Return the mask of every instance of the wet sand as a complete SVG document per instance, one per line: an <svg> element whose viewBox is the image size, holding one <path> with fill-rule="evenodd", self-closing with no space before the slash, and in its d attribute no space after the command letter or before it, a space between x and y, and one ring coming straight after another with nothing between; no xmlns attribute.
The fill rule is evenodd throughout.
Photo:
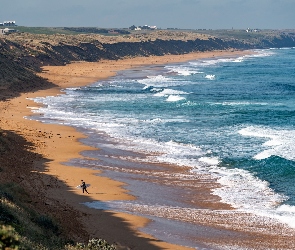
<svg viewBox="0 0 295 250"><path fill-rule="evenodd" d="M85 241L90 238L103 238L111 243L115 243L119 249L190 249L180 246L161 241L138 230L148 224L150 219L126 213L103 210L91 209L80 203L96 201L136 200L135 196L131 195L123 182L117 181L102 175L102 170L75 167L65 163L72 159L83 158L80 152L95 150L79 142L85 135L68 126L41 123L37 121L23 118L31 115L31 107L37 107L36 103L28 99L41 96L58 95L63 88L70 87L84 86L115 75L117 71L147 65L172 63L216 56L236 55L243 55L249 52L234 52L226 51L222 52L193 53L184 55L127 59L115 61L103 61L94 63L78 62L63 66L52 66L44 67L40 75L57 86L54 88L23 94L19 97L6 102L1 102L1 112L2 116L0 124L2 129L16 132L24 137L30 144L28 151L35 153L36 157L29 168L29 182L26 186L32 186L32 192L37 189L43 191L38 194L40 208L54 214L64 226L76 239ZM261 233L257 230L249 230L257 224L249 224L247 233L234 226L230 227L230 231L239 231L239 241L233 233L229 237L223 234L218 238L215 229L221 230L226 227L227 223L234 220L236 214L231 214L227 217L220 211L231 210L230 206L218 202L218 197L210 196L211 186L204 185L205 179L193 184L198 187L199 201L204 200L197 205L203 209L191 211L195 213L196 223L203 225L209 225L212 230L207 234L203 234L195 238L200 242L211 242L217 246L230 239L232 245L236 244L254 249L277 249L276 245L282 249L291 249L290 244L292 237L284 233L276 234L284 231L279 229L268 233L266 229ZM90 195L82 194L82 190L75 187L80 184L82 179L91 184ZM248 215L243 215L245 221L249 220ZM215 218L206 221L200 218ZM210 180L210 185L218 185L216 184ZM160 166L167 167L171 170L171 166ZM176 172L180 169L175 166Z"/></svg>

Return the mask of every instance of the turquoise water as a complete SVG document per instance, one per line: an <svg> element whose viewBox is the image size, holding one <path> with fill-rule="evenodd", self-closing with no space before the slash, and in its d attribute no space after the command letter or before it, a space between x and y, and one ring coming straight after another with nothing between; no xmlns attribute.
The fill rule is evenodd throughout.
<svg viewBox="0 0 295 250"><path fill-rule="evenodd" d="M44 113L43 120L76 126L91 136L87 143L95 145L102 133L116 143L116 149L150 153L149 161L168 163L191 167L191 174L209 174L222 185L212 191L223 201L242 211L274 218L287 223L289 227L295 227L295 91L295 48L283 49L259 50L247 56L204 59L170 65L145 67L119 72L117 76L86 87L65 89L66 94L55 97L38 98L34 100L47 105L35 112ZM96 146L103 147L102 143Z"/></svg>

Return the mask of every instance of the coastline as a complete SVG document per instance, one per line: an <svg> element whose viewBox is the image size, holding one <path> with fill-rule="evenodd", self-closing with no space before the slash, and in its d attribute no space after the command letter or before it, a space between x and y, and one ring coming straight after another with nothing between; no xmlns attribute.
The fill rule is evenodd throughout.
<svg viewBox="0 0 295 250"><path fill-rule="evenodd" d="M71 127L60 125L46 124L23 118L31 115L30 107L37 107L36 103L28 99L42 96L57 95L61 93L62 88L84 86L115 75L118 71L145 65L173 63L213 57L239 55L244 55L251 52L244 51L228 52L215 52L194 53L185 55L136 58L113 61L103 61L94 63L78 62L63 66L53 66L45 67L41 75L57 86L54 88L23 94L19 97L11 100L7 103L3 103L6 107L1 124L1 128L14 131L24 136L27 140L35 145L33 151L43 156L47 160L35 161L33 173L39 174L43 184L55 179L57 183L54 187L50 186L45 193L45 203L53 206L55 202L67 204L72 213L78 213L78 221L84 228L85 234L81 237L77 231L77 238L86 239L96 237L104 238L111 243L114 241L119 245L118 249L191 249L159 241L150 236L138 231L138 228L143 227L148 223L148 219L133 215L92 209L88 208L80 203L98 200L131 200L135 198L124 189L124 184L102 176L98 176L99 172L94 170L62 165L71 159L81 157L80 152L94 149L81 144L78 140L86 137ZM81 178L90 183L98 183L91 186L90 196L83 195L80 189L75 188L80 182Z"/></svg>

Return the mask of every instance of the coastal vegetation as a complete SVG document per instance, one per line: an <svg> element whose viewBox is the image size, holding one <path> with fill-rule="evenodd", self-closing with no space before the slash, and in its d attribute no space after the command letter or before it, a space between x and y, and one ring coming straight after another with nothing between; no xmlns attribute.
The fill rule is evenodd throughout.
<svg viewBox="0 0 295 250"><path fill-rule="evenodd" d="M0 186L0 200L1 198L0 209L1 213L0 218L0 245L1 249L47 249L62 249L62 247L67 241L61 237L59 237L60 231L59 227L53 218L38 212L31 208L27 207L26 203L23 199L29 199L29 195L18 185L14 183L8 183Z"/></svg>
<svg viewBox="0 0 295 250"><path fill-rule="evenodd" d="M117 248L113 245L111 245L106 241L102 239L92 239L85 243L75 243L72 241L59 236L59 227L51 217L38 214L33 209L27 209L25 205L21 204L17 205L13 197L2 191L0 192L1 198L0 209L1 213L0 218L0 249L18 249L27 250L32 249L36 250L55 249L59 250L63 249L68 250L114 250ZM3 190L2 186L0 190Z"/></svg>
<svg viewBox="0 0 295 250"><path fill-rule="evenodd" d="M92 239L85 243L75 243L71 240L64 237L65 236L60 236L62 230L53 218L47 215L41 214L33 209L28 207L22 199L28 198L29 196L23 189L14 183L0 185L0 249L18 249L27 250L32 249L37 250L54 249L59 250L63 249L68 250L101 250L99 249L108 250L116 250L115 246L102 239Z"/></svg>

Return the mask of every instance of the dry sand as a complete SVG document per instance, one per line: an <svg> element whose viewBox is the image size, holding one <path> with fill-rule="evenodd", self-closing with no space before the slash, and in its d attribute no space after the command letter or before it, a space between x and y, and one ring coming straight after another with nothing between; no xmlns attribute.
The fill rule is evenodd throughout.
<svg viewBox="0 0 295 250"><path fill-rule="evenodd" d="M31 115L31 108L38 105L27 98L60 94L62 88L87 85L102 79L115 75L117 71L144 65L172 63L216 56L221 56L237 54L243 54L247 52L215 51L195 53L183 55L170 55L158 57L144 57L112 61L102 61L93 63L83 62L78 62L63 66L46 66L40 75L56 85L54 88L23 94L19 97L0 104L2 117L0 123L2 130L13 131L24 137L29 145L26 150L34 155L29 163L23 165L21 170L15 174L15 181L21 179L20 183L29 187L36 198L34 204L41 210L54 214L57 219L62 222L65 229L77 240L85 241L89 238L104 238L110 243L116 243L119 249L189 249L157 240L149 235L141 233L138 229L148 223L148 219L132 215L92 209L88 208L80 203L96 200L113 200L136 199L124 188L124 184L98 175L100 173L94 170L69 166L62 164L73 158L82 157L79 152L93 149L80 143L78 139L85 137L73 128L67 126L47 124L24 118ZM76 188L82 179L91 184L90 195L82 194L82 190Z"/></svg>

